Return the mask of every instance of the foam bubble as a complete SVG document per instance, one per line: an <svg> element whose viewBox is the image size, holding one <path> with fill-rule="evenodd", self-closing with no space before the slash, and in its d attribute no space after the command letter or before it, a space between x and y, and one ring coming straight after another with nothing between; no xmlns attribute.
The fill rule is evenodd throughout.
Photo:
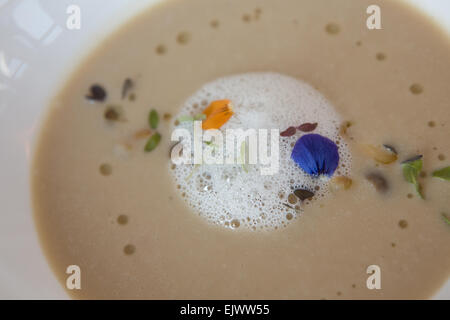
<svg viewBox="0 0 450 320"><path fill-rule="evenodd" d="M302 133L298 133L291 138L280 137L280 151L279 172L274 175L264 176L260 174L259 165L249 165L246 173L239 164L231 165L173 165L169 164L177 189L194 212L211 223L233 229L272 230L281 228L296 220L304 209L304 203L289 204L288 197L295 189L303 188L315 191L314 200L328 195L328 179L311 177L302 171L290 158L293 145ZM291 126L296 126L308 122L319 124L315 132L339 143L340 165L338 170L341 175L348 175L351 167L351 157L346 142L339 137L340 117L326 98L307 83L284 75L273 73L247 73L218 79L205 85L192 96L185 101L177 117L197 114L202 110L198 107L216 100L228 99L232 101L235 114L231 118L221 129L224 133L226 129L278 129L282 131ZM192 130L192 123L182 124L187 130Z"/></svg>

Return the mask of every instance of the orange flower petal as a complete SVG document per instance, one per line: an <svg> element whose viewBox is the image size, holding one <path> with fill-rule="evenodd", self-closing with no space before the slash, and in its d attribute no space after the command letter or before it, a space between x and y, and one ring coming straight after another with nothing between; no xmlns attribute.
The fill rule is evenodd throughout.
<svg viewBox="0 0 450 320"><path fill-rule="evenodd" d="M234 113L232 109L232 105L230 100L226 99L222 100L217 100L212 102L202 113L206 115L206 119L203 121L202 126L203 130L218 129L222 127L231 117Z"/></svg>

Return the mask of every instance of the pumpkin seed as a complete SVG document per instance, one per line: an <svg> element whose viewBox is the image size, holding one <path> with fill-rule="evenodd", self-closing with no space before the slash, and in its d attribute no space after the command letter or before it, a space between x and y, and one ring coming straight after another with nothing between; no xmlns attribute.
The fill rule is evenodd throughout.
<svg viewBox="0 0 450 320"><path fill-rule="evenodd" d="M304 189L298 189L294 191L294 194L302 201L306 200L307 199L311 199L314 195L314 193L308 190Z"/></svg>

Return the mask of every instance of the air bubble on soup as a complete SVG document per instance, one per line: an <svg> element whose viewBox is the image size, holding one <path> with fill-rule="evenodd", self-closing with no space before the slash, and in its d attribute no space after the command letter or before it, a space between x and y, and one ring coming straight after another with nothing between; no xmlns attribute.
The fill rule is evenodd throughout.
<svg viewBox="0 0 450 320"><path fill-rule="evenodd" d="M196 213L210 223L237 230L280 230L297 219L306 203L289 196L298 188L314 191L314 201L329 196L328 179L311 177L300 169L291 159L292 144L305 133L298 132L293 137L279 137L279 171L274 175L261 175L260 170L264 165L247 165L249 169L244 171L241 164L229 165L204 164L197 166L190 164L173 166L170 160L168 167L175 181L176 191L191 208ZM342 175L349 175L351 168L351 157L346 142L339 138L339 124L343 122L328 100L319 92L305 82L278 73L248 73L218 79L205 85L184 102L177 117L198 114L205 106L204 101L227 99L232 101L235 114L230 119L221 129L224 134L227 129L269 129L278 129L282 131L291 126L297 126L306 122L319 124L314 132L335 141L340 139L339 152ZM178 127L190 131L193 137L192 122L180 122Z"/></svg>

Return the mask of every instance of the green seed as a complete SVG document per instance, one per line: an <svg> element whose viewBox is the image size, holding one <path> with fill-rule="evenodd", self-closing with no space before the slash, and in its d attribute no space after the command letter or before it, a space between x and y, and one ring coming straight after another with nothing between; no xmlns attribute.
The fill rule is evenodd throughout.
<svg viewBox="0 0 450 320"><path fill-rule="evenodd" d="M150 137L145 147L145 152L150 152L154 150L159 144L161 140L161 135L158 133L156 133Z"/></svg>
<svg viewBox="0 0 450 320"><path fill-rule="evenodd" d="M149 124L152 129L157 129L159 122L159 116L156 110L152 109L149 115Z"/></svg>

